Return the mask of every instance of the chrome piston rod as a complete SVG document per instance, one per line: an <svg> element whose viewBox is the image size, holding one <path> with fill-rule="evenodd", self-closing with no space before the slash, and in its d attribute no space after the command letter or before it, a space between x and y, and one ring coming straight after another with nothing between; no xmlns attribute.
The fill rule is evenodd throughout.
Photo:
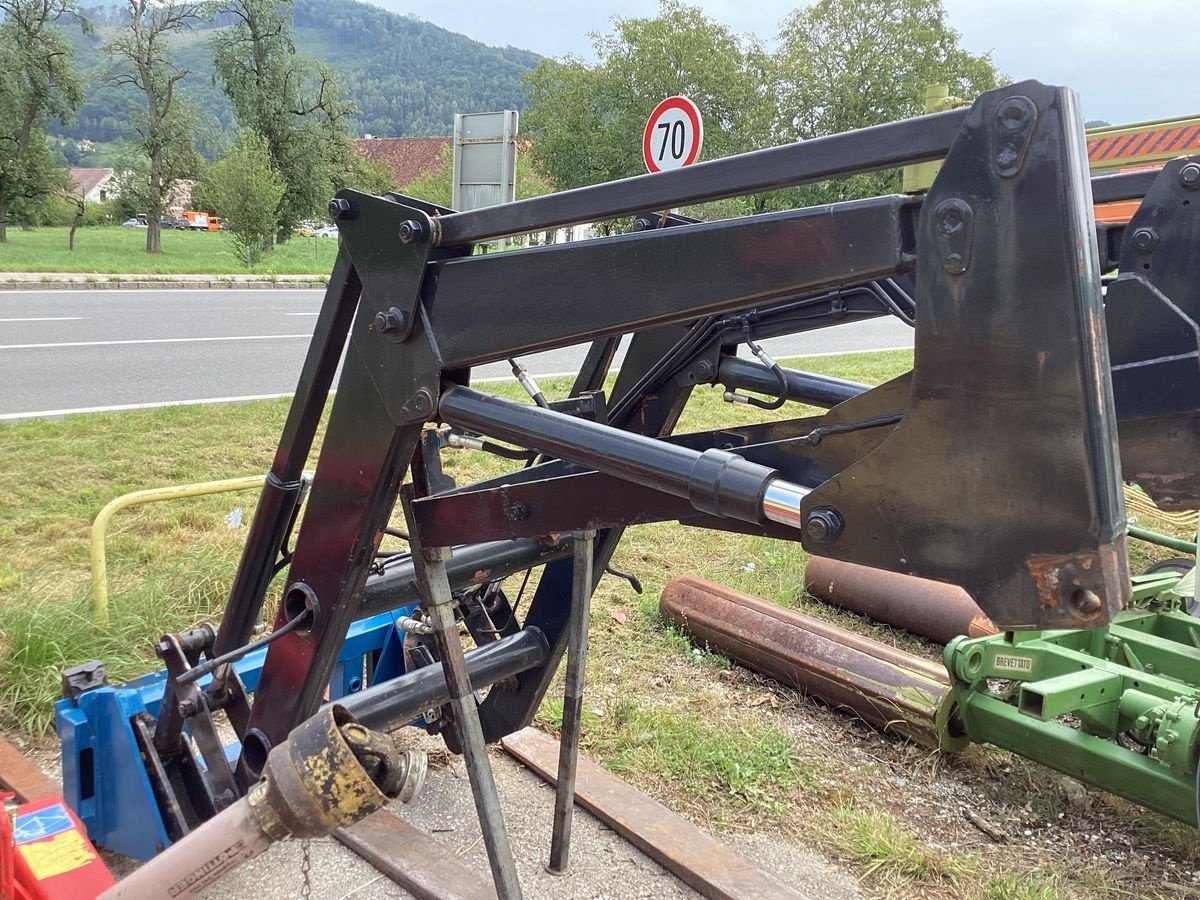
<svg viewBox="0 0 1200 900"><path fill-rule="evenodd" d="M439 410L444 421L460 429L486 435L592 468L596 471L687 500L701 513L759 524L768 521L801 528L800 500L812 489L784 480L777 470L748 461L737 454L718 449L696 450L560 413L483 394L468 388L452 386L443 393Z"/></svg>

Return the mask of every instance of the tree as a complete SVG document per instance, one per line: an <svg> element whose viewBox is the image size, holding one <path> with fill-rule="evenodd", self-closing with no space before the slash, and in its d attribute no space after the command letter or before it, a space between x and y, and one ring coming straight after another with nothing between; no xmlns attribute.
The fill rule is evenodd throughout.
<svg viewBox="0 0 1200 900"><path fill-rule="evenodd" d="M353 152L347 169L341 178L336 180L334 186L337 191L345 187L378 196L386 192L396 190L394 174L389 165L383 160L371 161Z"/></svg>
<svg viewBox="0 0 1200 900"><path fill-rule="evenodd" d="M77 229L85 222L86 204L83 195L75 191L72 186L72 189L59 195L71 204L72 212L68 240L68 251L73 252L75 248L75 236Z"/></svg>
<svg viewBox="0 0 1200 900"><path fill-rule="evenodd" d="M29 219L31 211L61 188L66 174L52 160L45 132L47 121L55 118L67 124L82 101L82 91L75 73L73 52L56 23L70 17L87 27L74 0L0 0L0 243L7 240L6 228L10 211Z"/></svg>
<svg viewBox="0 0 1200 900"><path fill-rule="evenodd" d="M948 82L951 95L969 99L1003 82L989 55L974 55L959 47L959 33L949 26L941 0L820 0L814 5L796 10L782 23L775 60L780 107L775 138L777 142L802 140L888 122L921 114L927 84ZM792 191L793 203L817 204L897 191L900 187L899 170L889 170Z"/></svg>
<svg viewBox="0 0 1200 900"><path fill-rule="evenodd" d="M248 130L242 132L238 143L208 169L202 182L197 188L205 203L225 221L238 258L249 267L262 256L276 225L279 205L285 194L286 183L272 165L268 145L262 136Z"/></svg>
<svg viewBox="0 0 1200 900"><path fill-rule="evenodd" d="M543 60L526 79L531 105L523 115L523 131L533 139L533 152L539 169L562 190L644 173L640 150L642 130L648 115L662 98L681 93L696 101L705 115L704 158L711 159L761 147L768 138L771 110L770 85L764 75L770 64L769 56L754 40L740 40L730 29L705 16L700 10L673 0L663 0L655 18L615 18L613 34L592 36L597 63L591 66L578 59Z"/></svg>
<svg viewBox="0 0 1200 900"><path fill-rule="evenodd" d="M172 62L169 43L172 36L191 28L202 18L203 4L176 0L128 0L129 28L107 44L106 48L112 60L112 83L135 88L141 106L132 114L132 137L141 160L129 168L124 187L140 204L148 219L146 253L161 253L160 218L177 182L197 168L198 159L192 144L192 135L199 125L198 116L186 103L178 89L179 82L189 73Z"/></svg>
<svg viewBox="0 0 1200 900"><path fill-rule="evenodd" d="M738 39L730 30L677 0L662 0L658 17L641 19L615 19L613 33L592 37L598 63L590 66L577 59L545 60L526 79L531 104L523 118L540 166L562 189L641 174L640 137L647 116L662 98L679 92L696 100L705 117L704 158L709 159L919 115L927 84L948 81L952 94L969 98L1001 81L988 55L973 55L959 47L959 35L947 23L941 0L823 0L793 12L784 22L773 55L752 39ZM883 172L822 185L756 195L736 203L706 204L689 212L710 215L751 212L860 197L900 189L899 172Z"/></svg>
<svg viewBox="0 0 1200 900"><path fill-rule="evenodd" d="M292 35L291 0L232 0L221 10L234 24L217 32L212 39L217 76L232 102L240 126L257 131L266 141L272 165L286 181L287 190L278 212L277 240L286 240L296 224L323 209L336 186L350 174L354 156L348 135L350 119L356 112L331 69L297 54Z"/></svg>

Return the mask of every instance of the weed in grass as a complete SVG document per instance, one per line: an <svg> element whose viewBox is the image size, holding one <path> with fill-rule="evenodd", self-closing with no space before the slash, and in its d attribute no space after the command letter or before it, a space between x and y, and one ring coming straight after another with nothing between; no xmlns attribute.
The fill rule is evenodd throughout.
<svg viewBox="0 0 1200 900"><path fill-rule="evenodd" d="M1012 874L988 880L986 888L986 900L1059 900L1068 896L1061 890L1058 877L1050 873L1038 872L1032 875Z"/></svg>
<svg viewBox="0 0 1200 900"><path fill-rule="evenodd" d="M0 591L9 590L20 584L22 576L21 572L17 571L11 563L6 563L0 569Z"/></svg>
<svg viewBox="0 0 1200 900"><path fill-rule="evenodd" d="M110 608L111 620L108 627L97 626L88 594L80 592L68 599L37 600L27 597L25 602L6 602L0 630L0 726L19 729L37 735L51 730L54 704L61 694L61 670L91 659L102 661L111 680L118 683L156 668L151 650L152 638L218 615L226 599L228 559L224 555L202 549L185 555L144 582L137 590L122 592Z"/></svg>
<svg viewBox="0 0 1200 900"><path fill-rule="evenodd" d="M942 853L927 845L888 814L841 806L833 810L828 818L834 843L863 866L864 874L888 880L898 877L920 881L945 881L955 885L976 872L977 868L972 860Z"/></svg>
<svg viewBox="0 0 1200 900"><path fill-rule="evenodd" d="M694 644L689 636L675 627L670 625L663 627L662 638L667 647L672 651L682 656L694 665L713 670L729 670L734 666L728 658L712 650L706 645L702 646Z"/></svg>
<svg viewBox="0 0 1200 900"><path fill-rule="evenodd" d="M699 716L683 714L661 708L648 708L626 698L610 704L604 716L584 721L588 747L597 749L607 768L618 774L638 773L661 777L695 798L716 802L730 798L747 810L781 816L790 813L796 792L816 784L812 770L800 761L793 740L781 731L755 726L729 727L729 723L709 724Z"/></svg>

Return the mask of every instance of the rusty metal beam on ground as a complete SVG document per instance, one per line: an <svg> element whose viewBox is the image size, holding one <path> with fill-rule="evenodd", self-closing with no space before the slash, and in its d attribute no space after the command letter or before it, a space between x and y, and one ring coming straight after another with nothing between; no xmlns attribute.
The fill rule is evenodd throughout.
<svg viewBox="0 0 1200 900"><path fill-rule="evenodd" d="M354 824L333 832L339 841L419 900L495 900L496 894L492 885L441 844L387 810L379 810Z"/></svg>
<svg viewBox="0 0 1200 900"><path fill-rule="evenodd" d="M47 797L60 796L62 789L27 758L10 742L0 739L0 789L14 793L20 802L30 802Z"/></svg>
<svg viewBox="0 0 1200 900"><path fill-rule="evenodd" d="M960 749L968 740L953 727L953 700L944 666L722 585L686 575L668 583L661 594L660 609L666 622L679 626L695 640L748 667L815 696L835 708L847 709L883 732L899 734L925 746L949 750Z"/></svg>
<svg viewBox="0 0 1200 900"><path fill-rule="evenodd" d="M996 627L961 587L837 560L813 556L805 568L805 589L810 595L838 607L867 617L875 621L905 630L941 644L947 644L957 636L981 637L998 633Z"/></svg>
<svg viewBox="0 0 1200 900"><path fill-rule="evenodd" d="M752 897L758 900L796 900L802 896L771 874L635 788L581 756L578 761L575 801L676 876L710 900L741 900ZM558 742L535 729L526 728L502 739L504 749L550 784L555 785L559 754Z"/></svg>

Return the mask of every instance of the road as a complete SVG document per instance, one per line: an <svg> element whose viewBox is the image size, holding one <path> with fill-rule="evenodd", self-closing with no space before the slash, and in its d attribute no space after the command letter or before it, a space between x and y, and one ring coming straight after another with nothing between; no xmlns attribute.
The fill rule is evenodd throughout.
<svg viewBox="0 0 1200 900"><path fill-rule="evenodd" d="M217 402L285 395L294 389L323 294L318 290L217 290L155 291L0 291L0 421L180 403ZM770 352L780 357L912 346L912 330L890 317L766 342ZM578 366L583 346L529 356L524 361L534 375L567 372ZM508 365L501 362L476 369L476 379L508 377Z"/></svg>

